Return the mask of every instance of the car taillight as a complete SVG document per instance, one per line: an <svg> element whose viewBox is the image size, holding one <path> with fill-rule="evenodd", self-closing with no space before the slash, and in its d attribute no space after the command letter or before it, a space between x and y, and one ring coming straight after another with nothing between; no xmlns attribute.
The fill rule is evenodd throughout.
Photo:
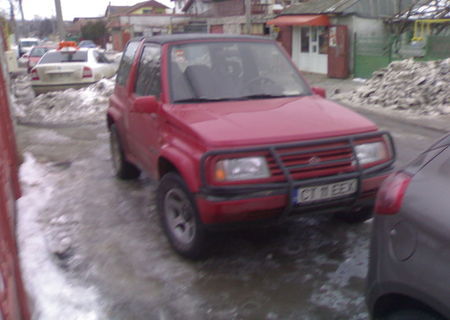
<svg viewBox="0 0 450 320"><path fill-rule="evenodd" d="M93 74L91 68L87 67L84 67L83 69L83 73L82 77L84 78L88 78L93 77Z"/></svg>
<svg viewBox="0 0 450 320"><path fill-rule="evenodd" d="M391 215L398 213L402 205L403 199L412 177L404 172L398 172L390 175L383 183L379 191L378 192L375 207L376 214Z"/></svg>
<svg viewBox="0 0 450 320"><path fill-rule="evenodd" d="M31 72L31 80L33 81L40 80L39 76L36 69L32 69Z"/></svg>

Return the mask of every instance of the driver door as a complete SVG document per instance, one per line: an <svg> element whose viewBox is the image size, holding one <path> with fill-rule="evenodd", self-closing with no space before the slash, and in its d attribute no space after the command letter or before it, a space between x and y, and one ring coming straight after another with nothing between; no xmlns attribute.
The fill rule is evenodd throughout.
<svg viewBox="0 0 450 320"><path fill-rule="evenodd" d="M145 113L139 113L131 109L129 115L129 127L130 137L134 142L136 156L139 162L145 170L153 175L156 174L157 166L157 161L159 153L159 116L158 112L149 114ZM143 48L139 61L134 89L131 98L131 107L137 98L144 96L154 96L160 104L161 82L161 49L160 45L152 44L146 44Z"/></svg>

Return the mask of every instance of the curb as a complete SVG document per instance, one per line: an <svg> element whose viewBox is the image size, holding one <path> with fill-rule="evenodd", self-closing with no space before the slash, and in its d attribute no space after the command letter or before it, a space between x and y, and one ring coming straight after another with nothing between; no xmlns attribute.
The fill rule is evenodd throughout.
<svg viewBox="0 0 450 320"><path fill-rule="evenodd" d="M60 122L59 123L53 122L38 122L21 120L20 118L16 118L15 121L17 125L37 128L48 129L56 129L73 128L89 126L97 126L101 125L107 121L86 122L82 123L78 123Z"/></svg>
<svg viewBox="0 0 450 320"><path fill-rule="evenodd" d="M402 111L392 110L387 111L387 110L381 107L356 106L344 101L329 99L346 107L347 107L356 112L371 115L371 114L386 117L388 117L392 120L411 126L420 127L425 129L434 131L442 133L446 133L450 132L450 115L443 115L434 117L425 115L417 115L406 113Z"/></svg>

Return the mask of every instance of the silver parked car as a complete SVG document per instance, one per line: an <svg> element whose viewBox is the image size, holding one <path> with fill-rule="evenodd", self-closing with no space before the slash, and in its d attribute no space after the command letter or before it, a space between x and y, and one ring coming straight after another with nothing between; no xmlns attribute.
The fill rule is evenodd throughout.
<svg viewBox="0 0 450 320"><path fill-rule="evenodd" d="M393 320L437 320L450 319L450 134L445 136L405 168L386 179L378 194L375 210L370 256L366 297L370 314L374 319Z"/></svg>

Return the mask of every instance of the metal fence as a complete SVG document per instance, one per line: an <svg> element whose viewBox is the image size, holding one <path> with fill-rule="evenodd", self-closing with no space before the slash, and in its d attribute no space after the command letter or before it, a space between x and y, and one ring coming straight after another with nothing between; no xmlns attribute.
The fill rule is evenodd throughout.
<svg viewBox="0 0 450 320"><path fill-rule="evenodd" d="M361 78L369 78L374 71L387 66L392 60L392 39L385 37L376 37L360 36L355 33L354 42L354 77Z"/></svg>
<svg viewBox="0 0 450 320"><path fill-rule="evenodd" d="M409 58L413 58L420 61L441 60L450 57L450 36L428 36L426 42L422 43L405 44L400 41L401 37L398 36L376 37L361 36L355 35L354 40L354 77L363 78L367 78L371 77L372 73L377 70L388 66L391 61Z"/></svg>

